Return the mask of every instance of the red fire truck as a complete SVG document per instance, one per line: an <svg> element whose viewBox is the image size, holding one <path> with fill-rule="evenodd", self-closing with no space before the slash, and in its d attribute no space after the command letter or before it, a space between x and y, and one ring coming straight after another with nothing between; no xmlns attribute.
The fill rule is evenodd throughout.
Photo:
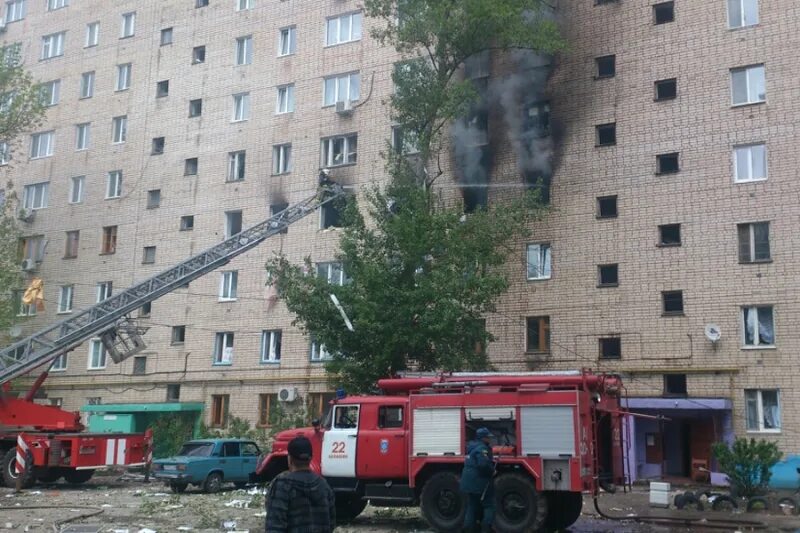
<svg viewBox="0 0 800 533"><path fill-rule="evenodd" d="M437 531L460 531L465 511L464 500L458 491L466 444L479 427L488 427L494 436L493 448L497 463L495 481L496 529L508 533L567 528L580 517L583 491L596 495L600 487L613 491L613 485L624 483L621 395L622 385L619 377L580 371L541 373L466 373L384 379L377 383L385 394L372 396L344 396L333 401L323 423L278 433L271 452L260 464L255 474L267 482L287 468L287 444L295 435L307 435L313 444L312 469L324 476L335 491L338 521L348 521L362 512L368 501L375 505L398 506L420 506L424 517Z"/></svg>

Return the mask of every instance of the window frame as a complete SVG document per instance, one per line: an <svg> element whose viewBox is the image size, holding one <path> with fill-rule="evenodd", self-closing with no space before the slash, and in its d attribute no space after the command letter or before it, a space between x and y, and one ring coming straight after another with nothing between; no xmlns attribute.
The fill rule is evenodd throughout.
<svg viewBox="0 0 800 533"><path fill-rule="evenodd" d="M84 48L88 48L98 46L99 42L100 22L98 21L86 23L85 39L84 44Z"/></svg>
<svg viewBox="0 0 800 533"><path fill-rule="evenodd" d="M261 393L259 396L259 401L257 426L263 428L267 428L271 426L271 416L274 403L279 401L277 393Z"/></svg>
<svg viewBox="0 0 800 533"><path fill-rule="evenodd" d="M247 35L235 38L236 45L235 46L235 59L234 66L242 66L251 65L253 60L253 34Z"/></svg>
<svg viewBox="0 0 800 533"><path fill-rule="evenodd" d="M246 150L238 150L236 151L228 152L228 166L226 178L226 182L239 182L244 181L246 174L246 166L247 162L246 157Z"/></svg>
<svg viewBox="0 0 800 533"><path fill-rule="evenodd" d="M100 303L110 298L113 294L113 281L105 281L103 282L98 282L96 286L96 303Z"/></svg>
<svg viewBox="0 0 800 533"><path fill-rule="evenodd" d="M101 255L110 255L116 253L118 238L118 226L113 225L111 226L105 226L102 228L101 241Z"/></svg>
<svg viewBox="0 0 800 533"><path fill-rule="evenodd" d="M89 71L81 74L81 78L79 90L79 100L88 99L94 97L94 88L96 76L96 71Z"/></svg>
<svg viewBox="0 0 800 533"><path fill-rule="evenodd" d="M319 343L315 340L312 340L310 346L309 355L309 359L311 363L323 363L329 361L333 359L331 352L329 352L324 344Z"/></svg>
<svg viewBox="0 0 800 533"><path fill-rule="evenodd" d="M685 307L684 290L667 290L665 291L661 291L662 315L663 317L678 316L685 316ZM680 309L668 309L668 298L669 300L669 305L675 305L677 301L674 297L679 296Z"/></svg>
<svg viewBox="0 0 800 533"><path fill-rule="evenodd" d="M251 97L250 92L240 92L232 95L233 103L233 114L231 122L242 122L250 120Z"/></svg>
<svg viewBox="0 0 800 533"><path fill-rule="evenodd" d="M136 11L121 14L120 39L130 38L135 36L136 16Z"/></svg>
<svg viewBox="0 0 800 533"><path fill-rule="evenodd" d="M63 31L45 35L42 38L42 48L40 58L41 61L63 56L64 54L64 44L66 31Z"/></svg>
<svg viewBox="0 0 800 533"><path fill-rule="evenodd" d="M353 11L332 16L326 18L325 22L324 41L324 48L355 42L361 41L363 37L363 14L361 10ZM346 17L350 19L348 24L349 30L349 36L345 40L340 39L342 31L342 20ZM331 41L331 31L330 22L336 21L335 41ZM354 27L353 20L356 15L358 18L358 36L354 37Z"/></svg>
<svg viewBox="0 0 800 533"><path fill-rule="evenodd" d="M68 370L68 353L63 353L55 358L49 369L50 372L62 372ZM56 399L54 398L50 398L51 401Z"/></svg>
<svg viewBox="0 0 800 533"><path fill-rule="evenodd" d="M106 173L106 189L105 200L122 198L122 186L123 174L121 170L113 170Z"/></svg>
<svg viewBox="0 0 800 533"><path fill-rule="evenodd" d="M127 115L122 115L118 116L112 117L112 144L118 145L127 142L127 122L128 118Z"/></svg>
<svg viewBox="0 0 800 533"><path fill-rule="evenodd" d="M661 25L675 22L676 17L675 14L675 2L672 0L664 1L652 5L653 11L653 25ZM667 20L663 20L659 21L659 8L663 8L667 6L671 6L671 17Z"/></svg>
<svg viewBox="0 0 800 533"><path fill-rule="evenodd" d="M357 164L358 160L358 133L350 133L325 137L320 140L321 146L321 167L328 168L340 167ZM342 163L335 164L335 142L339 140L343 140L342 151ZM351 152L350 147L352 140L355 140L356 150Z"/></svg>
<svg viewBox="0 0 800 533"><path fill-rule="evenodd" d="M107 366L107 353L105 347L100 339L101 338L92 338L89 342L89 349L87 365L87 370L104 370ZM99 348L99 352L95 351ZM95 364L96 362L102 364Z"/></svg>
<svg viewBox="0 0 800 533"><path fill-rule="evenodd" d="M41 83L39 86L42 93L43 101L45 107L51 107L57 105L60 100L61 79L57 79Z"/></svg>
<svg viewBox="0 0 800 533"><path fill-rule="evenodd" d="M184 345L186 338L186 325L176 325L171 327L171 337L170 344L171 346Z"/></svg>
<svg viewBox="0 0 800 533"><path fill-rule="evenodd" d="M76 132L75 151L83 151L88 150L90 146L91 136L91 122L84 123L75 124Z"/></svg>
<svg viewBox="0 0 800 533"><path fill-rule="evenodd" d="M189 111L188 118L194 118L202 116L202 104L203 100L202 99L194 99L189 101Z"/></svg>
<svg viewBox="0 0 800 533"><path fill-rule="evenodd" d="M595 126L595 146L599 148L604 147L616 146L617 142L616 122L600 124Z"/></svg>
<svg viewBox="0 0 800 533"><path fill-rule="evenodd" d="M741 322L740 320L741 330L741 348L747 350L772 349L776 349L776 325L774 305L745 305L740 308ZM747 309L751 312L755 311L756 325L757 329L760 325L759 309L770 309L772 325L772 335L773 339L771 344L761 344L760 335L753 331L753 344L747 344L747 329L748 327L746 313Z"/></svg>
<svg viewBox="0 0 800 533"><path fill-rule="evenodd" d="M357 70L323 77L323 91L322 108L334 107L337 103L345 101L356 102L360 100L361 94L360 90L361 86L361 78L360 71ZM341 91L340 85L346 81L346 90L347 98L342 100L338 99ZM331 82L333 83L332 88L333 101L329 101L328 96L328 89ZM355 96L353 93L353 87L355 87ZM355 84L352 82L355 78Z"/></svg>
<svg viewBox="0 0 800 533"><path fill-rule="evenodd" d="M65 232L65 252L63 258L66 259L73 259L78 257L80 242L80 230L71 230Z"/></svg>
<svg viewBox="0 0 800 533"><path fill-rule="evenodd" d="M767 181L769 177L768 153L766 143L762 142L752 143L738 145L734 145L732 149L733 169L733 176L735 184L749 183ZM760 149L764 152L762 153L763 167L763 176L755 177L755 167L754 163L755 159L753 149ZM746 153L747 165L746 170L749 177L742 177L740 174L739 157L740 153Z"/></svg>
<svg viewBox="0 0 800 533"><path fill-rule="evenodd" d="M332 261L326 261L324 262L317 262L315 265L315 275L321 277L321 269L325 269L324 276L327 283L334 286L342 286L348 283L349 279L344 270L342 262ZM338 272L339 279L337 280L331 279Z"/></svg>
<svg viewBox="0 0 800 533"><path fill-rule="evenodd" d="M121 92L130 89L132 74L132 63L126 63L122 64L117 64L116 67L115 92Z"/></svg>
<svg viewBox="0 0 800 533"><path fill-rule="evenodd" d="M279 364L281 361L282 339L282 329L265 330L262 330L260 345L260 364Z"/></svg>
<svg viewBox="0 0 800 533"><path fill-rule="evenodd" d="M606 195L596 197L596 202L597 210L596 219L611 219L618 218L619 216L618 195ZM614 200L614 214L603 214L603 210L602 206L604 201L609 201L610 199Z"/></svg>
<svg viewBox="0 0 800 533"><path fill-rule="evenodd" d="M287 84L276 86L276 103L275 114L280 115L292 113L295 111L295 87L294 83Z"/></svg>
<svg viewBox="0 0 800 533"><path fill-rule="evenodd" d="M5 3L6 7L3 20L6 24L23 20L25 19L27 9L26 0L10 0Z"/></svg>
<svg viewBox="0 0 800 533"><path fill-rule="evenodd" d="M278 49L277 57L287 57L296 53L297 41L296 37L297 33L297 27L294 25L284 27L279 28ZM283 52L285 48L287 51Z"/></svg>
<svg viewBox="0 0 800 533"><path fill-rule="evenodd" d="M215 340L212 364L214 366L231 366L233 362L235 343L235 332L229 331L224 331L215 333ZM229 350L229 357L225 355L228 348Z"/></svg>
<svg viewBox="0 0 800 533"><path fill-rule="evenodd" d="M599 350L598 355L598 360L615 361L622 360L622 338L619 336L610 335L608 336L600 337L598 340L598 346ZM617 346L618 355L604 355L605 349L608 341L613 341Z"/></svg>
<svg viewBox="0 0 800 533"><path fill-rule="evenodd" d="M607 55L595 57L595 80L612 78L616 76L616 54L607 54ZM608 60L610 57L612 62L611 68L612 72L607 74L601 73L601 65L603 60Z"/></svg>
<svg viewBox="0 0 800 533"><path fill-rule="evenodd" d="M57 306L57 314L68 314L73 312L74 294L74 285L70 284L66 285L60 285Z"/></svg>
<svg viewBox="0 0 800 533"><path fill-rule="evenodd" d="M240 210L225 211L225 239L228 239L241 232L244 228L243 212L244 211ZM235 229L231 227L231 220L230 216L234 214L238 214L239 218L239 224L241 228L238 232L234 232L231 230Z"/></svg>
<svg viewBox="0 0 800 533"><path fill-rule="evenodd" d="M738 259L740 264L767 263L772 262L770 231L770 221L760 221L758 222L752 222L737 224ZM768 257L762 258L757 258L756 227L759 225L766 225L766 241ZM748 240L747 247L748 256L745 259L742 254L742 230L746 228Z"/></svg>
<svg viewBox="0 0 800 533"><path fill-rule="evenodd" d="M272 175L276 176L292 173L292 143L282 143L280 144L273 145L273 154Z"/></svg>
<svg viewBox="0 0 800 533"><path fill-rule="evenodd" d="M552 278L552 246L548 241L541 243L528 243L526 246L526 277L527 281L537 281L548 280ZM536 276L531 276L531 253L534 248L538 248L537 266L544 263L544 270L539 266L539 271L540 275Z"/></svg>
<svg viewBox="0 0 800 533"><path fill-rule="evenodd" d="M142 264L155 264L156 260L156 255L157 247L152 245L148 246L144 246L142 256Z"/></svg>
<svg viewBox="0 0 800 533"><path fill-rule="evenodd" d="M736 107L762 104L767 102L767 84L765 63L760 63L739 67L730 68L731 89L731 106ZM764 94L762 99L751 100L751 80L750 73L756 71L762 71L763 79ZM737 102L735 98L735 85L734 78L735 74L741 72L745 72L745 91L747 94L747 101Z"/></svg>
<svg viewBox="0 0 800 533"><path fill-rule="evenodd" d="M611 288L619 286L619 263L608 263L606 264L599 264L597 267L597 272L598 276L597 281L597 288ZM606 281L605 283L603 280L603 269L609 269L614 268L615 281L611 282Z"/></svg>
<svg viewBox="0 0 800 533"><path fill-rule="evenodd" d="M84 199L85 185L85 176L74 176L70 178L69 204L78 204L83 203Z"/></svg>
<svg viewBox="0 0 800 533"><path fill-rule="evenodd" d="M745 405L744 409L745 427L747 433L778 434L782 433L782 414L781 389L776 388L774 389L744 389L744 393ZM763 392L774 392L776 396L779 419L775 428L768 428L764 427L764 409ZM748 410L748 393L755 393L756 409L756 415L758 419L758 428L751 428Z"/></svg>
<svg viewBox="0 0 800 533"><path fill-rule="evenodd" d="M194 215L181 215L180 222L179 231L193 231L194 227Z"/></svg>
<svg viewBox="0 0 800 533"><path fill-rule="evenodd" d="M220 281L218 297L218 302L235 302L238 298L238 270L220 271Z"/></svg>
<svg viewBox="0 0 800 533"><path fill-rule="evenodd" d="M656 154L656 175L670 175L679 173L681 170L681 165L680 152L666 152L668 153ZM662 168L664 162L672 159L673 158L675 159L676 165L675 169L671 170Z"/></svg>
<svg viewBox="0 0 800 533"><path fill-rule="evenodd" d="M31 160L44 158L53 156L54 152L55 138L55 130L49 130L31 134L31 141L30 158Z"/></svg>
<svg viewBox="0 0 800 533"><path fill-rule="evenodd" d="M23 186L23 206L25 209L38 210L47 208L49 203L49 182L40 182L38 183L30 184ZM39 201L37 203L37 197Z"/></svg>
<svg viewBox="0 0 800 533"><path fill-rule="evenodd" d="M525 354L549 354L552 352L551 329L551 317L546 315L541 315L537 316L526 316L525 341ZM537 347L532 347L530 335L533 320L536 324L537 334L539 341Z"/></svg>
<svg viewBox="0 0 800 533"><path fill-rule="evenodd" d="M160 38L160 46L164 46L173 44L174 32L174 27L169 27L161 29ZM165 40L165 37L168 37L168 40Z"/></svg>
<svg viewBox="0 0 800 533"><path fill-rule="evenodd" d="M745 3L749 0L727 0L726 5L727 18L728 30L737 30L759 25L760 23L760 7L759 0L752 0L755 4L755 9L756 21L748 23L746 20L746 14ZM732 2L738 2L740 6L741 24L737 25L731 25L732 18L731 7Z"/></svg>
<svg viewBox="0 0 800 533"><path fill-rule="evenodd" d="M216 394L211 396L211 408L209 411L209 427L213 427L218 428L223 427L226 423L229 415L230 395L226 394Z"/></svg>
<svg viewBox="0 0 800 533"><path fill-rule="evenodd" d="M678 98L678 93L677 78L665 78L667 79L658 80L654 82L654 102L660 102L674 100ZM659 93L659 88L664 87L670 85L670 84L674 86L674 94L667 96L661 96Z"/></svg>

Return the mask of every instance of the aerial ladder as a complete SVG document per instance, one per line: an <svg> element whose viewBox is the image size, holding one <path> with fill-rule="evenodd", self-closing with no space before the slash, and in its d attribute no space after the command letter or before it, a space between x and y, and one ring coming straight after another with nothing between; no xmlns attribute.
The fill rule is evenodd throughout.
<svg viewBox="0 0 800 533"><path fill-rule="evenodd" d="M147 329L138 325L130 316L131 312L217 269L325 205L335 201L347 194L342 186L330 180L324 170L319 177L319 187L316 193L261 222L178 264L130 287L71 317L44 328L35 333L0 350L0 456L3 479L7 485L15 484L19 472L26 472L26 484L32 483L36 477L47 480L63 476L68 481L78 483L88 480L95 469L114 464L132 466L146 462L148 449L152 448L149 436L139 435L93 435L84 433L79 414L65 411L57 407L37 404L32 401L48 374L49 366L60 356L67 353L89 339L99 337L110 358L118 364L146 348L142 336ZM38 376L23 398L9 396L10 381L46 365L47 369Z"/></svg>

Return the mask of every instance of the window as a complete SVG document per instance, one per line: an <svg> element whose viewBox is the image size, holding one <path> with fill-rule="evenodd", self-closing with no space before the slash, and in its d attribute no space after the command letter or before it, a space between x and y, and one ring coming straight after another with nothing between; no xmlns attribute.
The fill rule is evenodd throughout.
<svg viewBox="0 0 800 533"><path fill-rule="evenodd" d="M133 362L132 375L146 375L146 366L147 356L137 356L133 358Z"/></svg>
<svg viewBox="0 0 800 533"><path fill-rule="evenodd" d="M42 37L42 46L41 59L43 60L63 55L65 32L61 32L52 34Z"/></svg>
<svg viewBox="0 0 800 533"><path fill-rule="evenodd" d="M211 427L222 427L226 424L228 416L229 395L212 395L212 402L210 424ZM199 4L200 0L198 0Z"/></svg>
<svg viewBox="0 0 800 533"><path fill-rule="evenodd" d="M347 135L327 138L321 140L321 167L331 167L349 164L355 164L357 161L357 134Z"/></svg>
<svg viewBox="0 0 800 533"><path fill-rule="evenodd" d="M26 304L23 301L24 291L15 291L14 299L16 312L16 316L21 317L36 316L36 303ZM21 353L20 355L17 357L21 357Z"/></svg>
<svg viewBox="0 0 800 533"><path fill-rule="evenodd" d="M180 399L180 384L167 384L166 397L166 402L178 402Z"/></svg>
<svg viewBox="0 0 800 533"><path fill-rule="evenodd" d="M273 167L272 171L273 175L285 174L291 172L292 168L292 145L288 143L279 145L273 146Z"/></svg>
<svg viewBox="0 0 800 533"><path fill-rule="evenodd" d="M60 90L61 80L54 80L40 85L42 93L42 98L44 106L53 106L59 103L60 95Z"/></svg>
<svg viewBox="0 0 800 533"><path fill-rule="evenodd" d="M131 83L132 69L132 63L123 64L117 65L117 73L115 89L117 91L121 91L129 89Z"/></svg>
<svg viewBox="0 0 800 533"><path fill-rule="evenodd" d="M326 348L324 344L320 344L315 341L312 341L310 351L310 361L315 362L326 361L332 359L331 355Z"/></svg>
<svg viewBox="0 0 800 533"><path fill-rule="evenodd" d="M195 7L197 8L206 7L209 5L209 1L207 0L196 0L195 3Z"/></svg>
<svg viewBox="0 0 800 533"><path fill-rule="evenodd" d="M228 164L227 181L239 181L244 180L245 176L246 160L246 151L237 151L228 153Z"/></svg>
<svg viewBox="0 0 800 533"><path fill-rule="evenodd" d="M65 371L67 368L67 353L63 353L54 360L50 368L50 371ZM62 398L50 398L51 405L57 406L61 406L62 402Z"/></svg>
<svg viewBox="0 0 800 533"><path fill-rule="evenodd" d="M674 2L670 1L653 5L654 23L655 25L673 22L674 20Z"/></svg>
<svg viewBox="0 0 800 533"><path fill-rule="evenodd" d="M182 216L180 220L180 231L188 231L193 230L194 226L194 216L190 215Z"/></svg>
<svg viewBox="0 0 800 533"><path fill-rule="evenodd" d="M132 37L135 32L135 21L136 15L135 11L130 13L126 13L122 15L121 25L121 29L120 38L125 38Z"/></svg>
<svg viewBox="0 0 800 533"><path fill-rule="evenodd" d="M320 229L337 228L342 226L341 214L341 205L338 200L334 200L325 204L320 207Z"/></svg>
<svg viewBox="0 0 800 533"><path fill-rule="evenodd" d="M616 123L610 123L596 126L596 142L597 146L611 146L616 144Z"/></svg>
<svg viewBox="0 0 800 533"><path fill-rule="evenodd" d="M382 429L404 428L403 406L380 406L378 413L378 427Z"/></svg>
<svg viewBox="0 0 800 533"><path fill-rule="evenodd" d="M80 230L75 230L71 231L66 231L66 240L64 258L77 258L79 249Z"/></svg>
<svg viewBox="0 0 800 533"><path fill-rule="evenodd" d="M127 116L120 116L112 118L112 143L118 144L126 142L127 138Z"/></svg>
<svg viewBox="0 0 800 533"><path fill-rule="evenodd" d="M681 246L681 224L667 224L659 226L659 246Z"/></svg>
<svg viewBox="0 0 800 533"><path fill-rule="evenodd" d="M242 211L231 211L225 212L225 239L229 238L241 232L242 230Z"/></svg>
<svg viewBox="0 0 800 533"><path fill-rule="evenodd" d="M285 56L293 54L296 52L296 27L292 26L280 29L279 37L278 56Z"/></svg>
<svg viewBox="0 0 800 533"><path fill-rule="evenodd" d="M232 362L234 342L234 332L220 332L216 333L213 363L217 365L230 365Z"/></svg>
<svg viewBox="0 0 800 533"><path fill-rule="evenodd" d="M745 390L745 404L747 431L752 432L780 432L781 428L781 410L778 390Z"/></svg>
<svg viewBox="0 0 800 533"><path fill-rule="evenodd" d="M615 287L619 285L618 270L618 264L598 265L598 287Z"/></svg>
<svg viewBox="0 0 800 533"><path fill-rule="evenodd" d="M662 174L677 173L679 170L679 153L669 153L665 154L657 155L657 174Z"/></svg>
<svg viewBox="0 0 800 533"><path fill-rule="evenodd" d="M282 330L262 330L261 347L261 363L273 363L280 362L281 356L281 350Z"/></svg>
<svg viewBox="0 0 800 533"><path fill-rule="evenodd" d="M728 10L728 23L730 29L740 28L755 25L759 23L759 0L727 0Z"/></svg>
<svg viewBox="0 0 800 533"><path fill-rule="evenodd" d="M68 6L69 4L68 0L48 0L47 7L48 11L50 11L62 8Z"/></svg>
<svg viewBox="0 0 800 533"><path fill-rule="evenodd" d="M82 203L83 199L84 191L85 176L77 176L71 178L69 203L75 204Z"/></svg>
<svg viewBox="0 0 800 533"><path fill-rule="evenodd" d="M664 396L687 396L687 378L686 374L664 374Z"/></svg>
<svg viewBox="0 0 800 533"><path fill-rule="evenodd" d="M249 120L250 116L250 93L241 93L233 95L233 116L232 120L233 122Z"/></svg>
<svg viewBox="0 0 800 533"><path fill-rule="evenodd" d="M88 397L86 403L89 405L101 405L101 402L102 398L100 397Z"/></svg>
<svg viewBox="0 0 800 533"><path fill-rule="evenodd" d="M742 308L743 332L743 345L746 347L773 347L775 342L773 312L773 306L754 306Z"/></svg>
<svg viewBox="0 0 800 533"><path fill-rule="evenodd" d="M184 175L188 176L197 175L198 171L198 164L199 166L198 158L189 158L185 160L184 171Z"/></svg>
<svg viewBox="0 0 800 533"><path fill-rule="evenodd" d="M602 359L621 359L621 337L608 337L599 339L599 357Z"/></svg>
<svg viewBox="0 0 800 533"><path fill-rule="evenodd" d="M21 64L22 43L12 43L14 44L9 44L2 48L2 56L0 59L4 62L6 66L11 67L17 66Z"/></svg>
<svg viewBox="0 0 800 533"><path fill-rule="evenodd" d="M149 318L151 314L152 308L152 302L148 302L144 304L139 309L138 316L141 318Z"/></svg>
<svg viewBox="0 0 800 533"><path fill-rule="evenodd" d="M112 254L116 252L117 234L118 226L108 226L103 228L102 235L102 239L101 254Z"/></svg>
<svg viewBox="0 0 800 533"><path fill-rule="evenodd" d="M72 312L73 302L73 285L65 285L59 287L58 308L58 313L68 313Z"/></svg>
<svg viewBox="0 0 800 533"><path fill-rule="evenodd" d="M158 208L160 206L161 194L160 188L159 190L152 190L148 191L147 196L147 208L150 209Z"/></svg>
<svg viewBox="0 0 800 533"><path fill-rule="evenodd" d="M280 213L288 208L288 203L280 203L276 204L270 204L270 216L272 217ZM280 232L282 234L288 234L288 226L283 228Z"/></svg>
<svg viewBox="0 0 800 533"><path fill-rule="evenodd" d="M113 283L109 281L110 282L102 282L97 284L97 304L111 297L113 288Z"/></svg>
<svg viewBox="0 0 800 533"><path fill-rule="evenodd" d="M161 155L164 153L165 145L165 138L163 137L152 138L152 144L151 155Z"/></svg>
<svg viewBox="0 0 800 533"><path fill-rule="evenodd" d="M768 261L771 259L769 234L769 222L761 222L757 223L738 224L739 261L742 263L748 263Z"/></svg>
<svg viewBox="0 0 800 533"><path fill-rule="evenodd" d="M295 107L294 100L294 84L290 84L277 87L276 114L281 114L293 112Z"/></svg>
<svg viewBox="0 0 800 533"><path fill-rule="evenodd" d="M100 22L93 22L86 25L85 47L89 47L98 46L99 40Z"/></svg>
<svg viewBox="0 0 800 533"><path fill-rule="evenodd" d="M26 0L13 0L6 2L5 23L15 22L21 20L25 17L26 5Z"/></svg>
<svg viewBox="0 0 800 533"><path fill-rule="evenodd" d="M181 325L179 326L173 326L171 332L171 344L175 345L180 344L185 344L186 325Z"/></svg>
<svg viewBox="0 0 800 533"><path fill-rule="evenodd" d="M549 244L527 244L527 280L533 280L550 279L551 275L551 250Z"/></svg>
<svg viewBox="0 0 800 533"><path fill-rule="evenodd" d="M156 98L161 98L165 97L169 95L169 80L163 80L158 82L157 83Z"/></svg>
<svg viewBox="0 0 800 533"><path fill-rule="evenodd" d="M93 97L95 78L95 71L87 72L81 74L80 91L80 98L84 99Z"/></svg>
<svg viewBox="0 0 800 533"><path fill-rule="evenodd" d="M111 199L120 197L122 193L122 170L116 170L108 172L107 177L107 182L106 199Z"/></svg>
<svg viewBox="0 0 800 533"><path fill-rule="evenodd" d="M252 36L244 36L236 39L236 46L235 65L248 65L252 63L253 47L252 40Z"/></svg>
<svg viewBox="0 0 800 533"><path fill-rule="evenodd" d="M329 77L324 79L324 91L323 106L332 106L337 102L348 101L357 101L360 97L360 75L358 72Z"/></svg>
<svg viewBox="0 0 800 533"><path fill-rule="evenodd" d="M190 100L189 105L189 116L190 118L194 117L198 117L202 115L202 99L196 99L194 100Z"/></svg>
<svg viewBox="0 0 800 533"><path fill-rule="evenodd" d="M326 28L326 46L330 46L360 40L361 36L362 14L357 12L327 19Z"/></svg>
<svg viewBox="0 0 800 533"><path fill-rule="evenodd" d="M308 393L308 414L313 417L321 419L328 409L331 401L333 401L337 396L333 393Z"/></svg>
<svg viewBox="0 0 800 533"><path fill-rule="evenodd" d="M9 146L7 142L0 142L0 165L7 165L10 160L10 150Z"/></svg>
<svg viewBox="0 0 800 533"><path fill-rule="evenodd" d="M278 401L277 394L259 394L259 405L258 426L267 427L271 424L271 417L273 410L273 406L275 406L277 401Z"/></svg>
<svg viewBox="0 0 800 533"><path fill-rule="evenodd" d="M49 182L44 182L25 186L23 194L23 206L27 209L40 209L48 207Z"/></svg>
<svg viewBox="0 0 800 533"><path fill-rule="evenodd" d="M612 196L597 197L597 218L614 218L618 216L617 195Z"/></svg>
<svg viewBox="0 0 800 533"><path fill-rule="evenodd" d="M550 318L546 316L538 317L526 317L526 352L535 353L550 353Z"/></svg>
<svg viewBox="0 0 800 533"><path fill-rule="evenodd" d="M237 0L237 11L239 11L253 9L255 0Z"/></svg>
<svg viewBox="0 0 800 533"><path fill-rule="evenodd" d="M106 350L100 339L92 339L89 343L89 355L88 368L89 370L102 369L106 367Z"/></svg>
<svg viewBox="0 0 800 533"><path fill-rule="evenodd" d="M219 296L219 301L235 301L237 298L238 271L221 272Z"/></svg>
<svg viewBox="0 0 800 533"><path fill-rule="evenodd" d="M342 267L342 264L337 262L322 262L316 264L316 271L318 276L326 280L330 284L340 286L347 283L348 279Z"/></svg>
<svg viewBox="0 0 800 533"><path fill-rule="evenodd" d="M160 42L161 46L167 45L173 43L173 27L168 27L170 28L165 28L161 30L161 37Z"/></svg>
<svg viewBox="0 0 800 533"><path fill-rule="evenodd" d="M670 79L655 81L655 101L661 101L675 99L677 96L677 79L674 78Z"/></svg>
<svg viewBox="0 0 800 533"><path fill-rule="evenodd" d="M35 159L39 158L52 156L54 152L55 131L48 131L46 132L37 133L31 135L31 150L30 155L31 159Z"/></svg>
<svg viewBox="0 0 800 533"><path fill-rule="evenodd" d="M735 146L733 150L734 168L734 179L737 183L767 180L767 164L766 147L764 143L758 144Z"/></svg>
<svg viewBox="0 0 800 533"><path fill-rule="evenodd" d="M90 123L76 124L76 145L75 149L78 151L88 149L90 140Z"/></svg>
<svg viewBox="0 0 800 533"><path fill-rule="evenodd" d="M392 145L393 149L397 154L408 155L413 155L419 153L419 143L418 136L415 131L404 128L400 126L392 126Z"/></svg>
<svg viewBox="0 0 800 533"><path fill-rule="evenodd" d="M23 259L27 259L42 263L44 257L45 249L47 242L43 236L39 235L40 236L29 236L21 239L22 255Z"/></svg>
<svg viewBox="0 0 800 533"><path fill-rule="evenodd" d="M682 291L664 291L662 294L662 300L663 308L662 306L663 315L684 315L684 310L683 295Z"/></svg>
<svg viewBox="0 0 800 533"><path fill-rule="evenodd" d="M740 105L765 102L766 96L766 92L765 69L763 64L731 69L732 101L733 105Z"/></svg>
<svg viewBox="0 0 800 533"><path fill-rule="evenodd" d="M205 62L206 48L203 44L202 46L198 46L193 48L192 53L192 64L200 64Z"/></svg>
<svg viewBox="0 0 800 533"><path fill-rule="evenodd" d="M615 55L608 55L595 58L596 68L596 78L609 78L615 76Z"/></svg>

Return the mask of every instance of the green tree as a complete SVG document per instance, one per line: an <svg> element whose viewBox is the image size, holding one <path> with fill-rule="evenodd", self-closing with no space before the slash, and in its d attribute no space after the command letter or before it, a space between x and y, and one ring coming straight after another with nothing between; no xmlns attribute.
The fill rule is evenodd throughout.
<svg viewBox="0 0 800 533"><path fill-rule="evenodd" d="M731 447L726 443L715 443L712 449L721 471L727 475L733 491L739 496L748 497L764 493L771 477L771 468L783 457L776 443L770 441L741 438L737 438Z"/></svg>

